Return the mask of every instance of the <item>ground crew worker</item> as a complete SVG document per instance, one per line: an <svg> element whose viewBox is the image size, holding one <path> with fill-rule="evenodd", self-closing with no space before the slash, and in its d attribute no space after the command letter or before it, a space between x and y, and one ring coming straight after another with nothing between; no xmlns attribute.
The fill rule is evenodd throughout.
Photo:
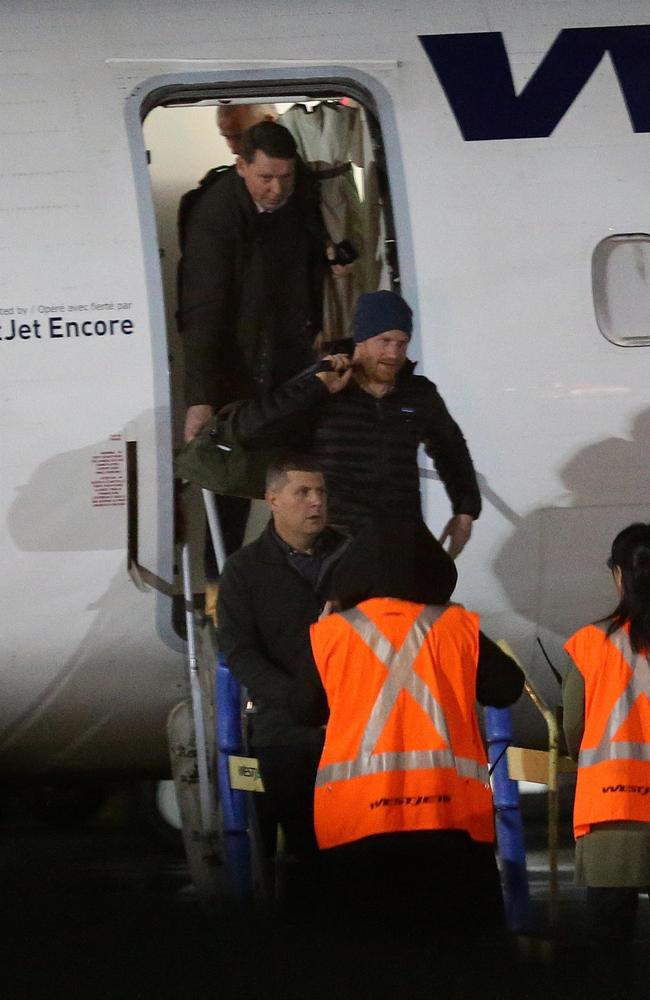
<svg viewBox="0 0 650 1000"><path fill-rule="evenodd" d="M431 932L502 928L503 920L501 894L493 850L494 830L487 762L474 705L476 697L483 704L507 706L519 698L524 678L516 664L479 631L478 615L448 603L456 581L455 565L422 522L384 520L365 527L356 537L333 574L332 587L342 609L311 626L312 651L320 680L312 678L311 702L305 688L302 709L312 719L325 712L323 690L329 707L329 720L315 788L315 829L341 910L409 918L422 916Z"/></svg>
<svg viewBox="0 0 650 1000"><path fill-rule="evenodd" d="M619 533L613 541L609 563L620 602L609 617L581 629L570 638L565 647L573 662L564 680L564 728L569 752L579 762L574 812L574 831L576 839L576 882L586 886L590 942L610 956L612 948L633 940L639 892L650 892L650 668L650 525L636 522Z"/></svg>

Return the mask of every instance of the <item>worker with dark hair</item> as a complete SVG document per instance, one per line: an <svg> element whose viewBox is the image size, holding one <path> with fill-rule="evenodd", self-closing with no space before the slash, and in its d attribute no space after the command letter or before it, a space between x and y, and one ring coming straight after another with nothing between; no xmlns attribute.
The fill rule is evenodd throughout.
<svg viewBox="0 0 650 1000"><path fill-rule="evenodd" d="M453 562L421 521L384 518L362 528L337 566L331 588L340 609L311 626L311 640L316 669L293 706L297 716L315 723L329 718L315 788L315 825L338 910L398 925L407 916L409 929L424 920L430 934L476 930L496 931L503 927L502 900L493 850L494 829L487 763L474 702L504 707L518 699L524 678L517 665L479 630L479 616L449 602L457 578Z"/></svg>
<svg viewBox="0 0 650 1000"><path fill-rule="evenodd" d="M565 645L572 661L564 682L564 728L569 751L579 764L574 811L574 831L576 839L576 882L586 886L590 942L610 958L613 949L633 942L639 892L650 893L650 615L650 524L634 523L623 530L614 538L608 564L618 596L618 604L609 617L578 630Z"/></svg>

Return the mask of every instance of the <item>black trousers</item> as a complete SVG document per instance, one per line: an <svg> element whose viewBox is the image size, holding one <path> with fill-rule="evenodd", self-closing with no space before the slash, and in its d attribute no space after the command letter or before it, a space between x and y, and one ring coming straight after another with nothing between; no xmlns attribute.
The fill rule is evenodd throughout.
<svg viewBox="0 0 650 1000"><path fill-rule="evenodd" d="M642 892L650 895L650 887L587 887L587 910L589 943L596 946L603 945L609 946L630 944L634 938L639 896Z"/></svg>
<svg viewBox="0 0 650 1000"><path fill-rule="evenodd" d="M474 842L465 831L431 830L375 835L322 852L323 882L326 887L330 905L338 915L362 925L377 924L392 928L408 928L408 935L417 934L420 928L426 935L498 938L505 933L505 920L499 875L492 845Z"/></svg>
<svg viewBox="0 0 650 1000"><path fill-rule="evenodd" d="M313 808L315 779L322 750L322 743L293 745L254 748L265 789L264 794L256 797L259 801L261 827L267 831L267 853L272 855L275 844L269 842L269 830L274 830L276 825L282 826L288 852L300 860L312 859L319 853L314 830Z"/></svg>

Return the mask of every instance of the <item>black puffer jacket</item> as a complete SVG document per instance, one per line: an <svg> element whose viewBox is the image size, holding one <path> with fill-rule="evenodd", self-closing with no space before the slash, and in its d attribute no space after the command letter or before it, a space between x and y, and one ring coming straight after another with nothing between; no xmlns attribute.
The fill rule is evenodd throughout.
<svg viewBox="0 0 650 1000"><path fill-rule="evenodd" d="M235 430L242 442L253 447L276 445L305 449L320 460L327 479L329 522L356 530L375 515L421 517L421 508L417 452L420 443L432 459L449 497L454 514L465 513L477 518L481 509L481 499L473 465L463 434L449 413L434 384L424 377L413 374L414 365L409 361L397 378L393 391L378 399L352 381L340 393L330 394L322 381L313 375L281 387L242 407L236 416Z"/></svg>

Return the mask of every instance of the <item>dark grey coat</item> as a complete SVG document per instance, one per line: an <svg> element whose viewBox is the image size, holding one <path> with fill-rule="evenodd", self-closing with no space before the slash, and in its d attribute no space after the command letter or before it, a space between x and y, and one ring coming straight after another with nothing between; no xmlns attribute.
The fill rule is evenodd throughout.
<svg viewBox="0 0 650 1000"><path fill-rule="evenodd" d="M322 536L325 547L320 579L315 590L288 562L285 554L275 540L270 525L257 540L234 553L226 562L220 581L218 604L218 642L233 674L254 698L257 712L253 719L252 743L257 746L277 746L320 741L323 737L319 729L294 723L291 713L292 703L305 671L311 672L313 664L309 636L309 625L317 620L324 603L331 571L348 544L348 540L330 529L325 529Z"/></svg>

